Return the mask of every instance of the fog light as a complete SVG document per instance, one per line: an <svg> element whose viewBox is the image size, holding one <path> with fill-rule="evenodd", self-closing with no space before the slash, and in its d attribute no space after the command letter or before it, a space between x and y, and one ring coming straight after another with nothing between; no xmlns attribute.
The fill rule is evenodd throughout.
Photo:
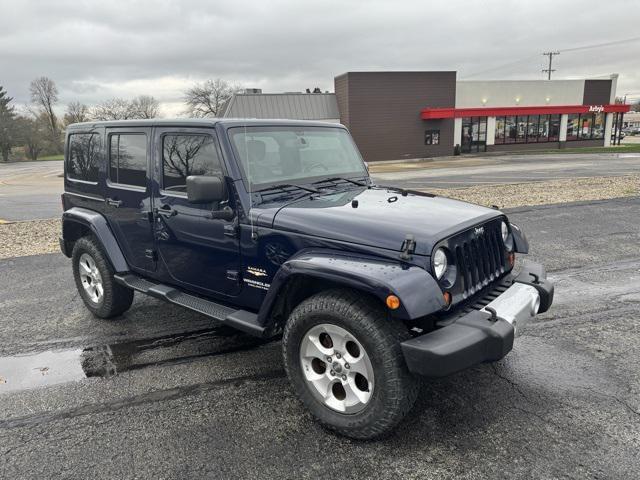
<svg viewBox="0 0 640 480"><path fill-rule="evenodd" d="M394 310L399 308L400 306L400 300L397 296L393 295L389 295L386 299L386 304L389 309Z"/></svg>

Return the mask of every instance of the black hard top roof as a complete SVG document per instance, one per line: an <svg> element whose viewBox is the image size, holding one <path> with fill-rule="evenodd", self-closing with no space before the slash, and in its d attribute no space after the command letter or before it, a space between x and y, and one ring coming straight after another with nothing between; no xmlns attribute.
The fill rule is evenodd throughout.
<svg viewBox="0 0 640 480"><path fill-rule="evenodd" d="M119 120L109 121L95 121L71 124L66 128L71 129L82 129L98 127L168 127L172 126L181 127L211 127L220 124L226 127L249 126L290 126L307 127L314 126L344 128L341 124L330 122L311 121L303 120L273 119L248 119L226 118L193 118L191 119L177 118L175 119Z"/></svg>

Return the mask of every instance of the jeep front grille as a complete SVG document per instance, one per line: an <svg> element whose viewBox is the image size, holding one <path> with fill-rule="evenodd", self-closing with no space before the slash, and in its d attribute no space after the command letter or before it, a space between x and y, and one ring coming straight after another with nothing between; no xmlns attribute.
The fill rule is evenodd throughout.
<svg viewBox="0 0 640 480"><path fill-rule="evenodd" d="M457 271L458 293L462 293L462 298L467 298L472 295L503 275L507 269L506 254L500 231L500 220L483 225L483 231L475 228L453 237L450 242L450 247L454 253Z"/></svg>

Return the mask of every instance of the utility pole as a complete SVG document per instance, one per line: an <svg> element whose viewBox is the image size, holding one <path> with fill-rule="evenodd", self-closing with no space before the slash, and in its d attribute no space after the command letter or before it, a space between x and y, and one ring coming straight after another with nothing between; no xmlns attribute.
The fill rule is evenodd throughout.
<svg viewBox="0 0 640 480"><path fill-rule="evenodd" d="M547 72L548 74L548 80L551 80L551 73L556 71L557 70L551 68L552 66L552 61L553 57L558 55L561 53L558 51L551 51L541 54L544 56L548 56L549 58L549 64L547 69L542 69L542 72Z"/></svg>

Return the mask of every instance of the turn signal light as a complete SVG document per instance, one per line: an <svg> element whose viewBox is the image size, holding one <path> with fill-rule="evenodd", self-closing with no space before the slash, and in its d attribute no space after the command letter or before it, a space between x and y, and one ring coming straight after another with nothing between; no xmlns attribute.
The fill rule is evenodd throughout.
<svg viewBox="0 0 640 480"><path fill-rule="evenodd" d="M508 261L511 268L513 268L515 264L515 253L511 252L508 255Z"/></svg>
<svg viewBox="0 0 640 480"><path fill-rule="evenodd" d="M451 304L452 298L451 293L449 292L444 292L443 294L443 298L446 305L448 306Z"/></svg>
<svg viewBox="0 0 640 480"><path fill-rule="evenodd" d="M400 300L397 296L393 295L389 295L386 299L386 304L389 309L394 310L399 308L400 306Z"/></svg>

